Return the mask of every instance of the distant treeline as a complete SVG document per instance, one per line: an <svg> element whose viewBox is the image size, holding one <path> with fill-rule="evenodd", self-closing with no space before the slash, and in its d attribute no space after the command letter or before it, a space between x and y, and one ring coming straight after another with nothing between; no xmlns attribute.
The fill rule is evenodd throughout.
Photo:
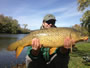
<svg viewBox="0 0 90 68"><path fill-rule="evenodd" d="M19 25L17 20L12 18L12 17L2 15L1 13L0 15L0 33L5 33L14 34L25 33L29 33L31 31L28 29L26 29L26 25L24 23L25 28L21 28L20 25L20 23Z"/></svg>

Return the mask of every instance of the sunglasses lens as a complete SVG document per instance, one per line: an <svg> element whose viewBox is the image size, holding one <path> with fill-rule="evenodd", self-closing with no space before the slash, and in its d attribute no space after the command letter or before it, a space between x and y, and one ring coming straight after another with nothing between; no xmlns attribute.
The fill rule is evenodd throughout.
<svg viewBox="0 0 90 68"><path fill-rule="evenodd" d="M45 22L48 24L50 24L54 25L55 24L55 20L50 20Z"/></svg>
<svg viewBox="0 0 90 68"><path fill-rule="evenodd" d="M49 22L47 22L47 24L52 24Z"/></svg>

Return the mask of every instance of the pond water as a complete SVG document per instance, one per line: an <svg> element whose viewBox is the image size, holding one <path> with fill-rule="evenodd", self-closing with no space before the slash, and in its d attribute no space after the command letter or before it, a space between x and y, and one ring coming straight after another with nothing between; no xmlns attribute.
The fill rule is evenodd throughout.
<svg viewBox="0 0 90 68"><path fill-rule="evenodd" d="M8 45L22 38L28 34L0 34L0 68L9 68L14 65L23 63L24 61L25 63L26 50L27 52L27 47L25 48L24 49L18 58L19 59L16 59L15 52L16 51L7 51L7 49Z"/></svg>

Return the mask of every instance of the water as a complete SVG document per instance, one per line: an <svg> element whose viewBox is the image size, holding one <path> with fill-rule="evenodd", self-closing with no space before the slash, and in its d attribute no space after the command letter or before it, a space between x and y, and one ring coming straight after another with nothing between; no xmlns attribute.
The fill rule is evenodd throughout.
<svg viewBox="0 0 90 68"><path fill-rule="evenodd" d="M25 34L0 34L0 68L9 68L14 65L23 63L24 61L25 63L25 59L27 48L24 48L24 49L18 58L19 59L16 59L15 52L16 51L7 51L7 49L6 49L10 43L11 44L13 42L14 42L24 37L25 36L27 35Z"/></svg>

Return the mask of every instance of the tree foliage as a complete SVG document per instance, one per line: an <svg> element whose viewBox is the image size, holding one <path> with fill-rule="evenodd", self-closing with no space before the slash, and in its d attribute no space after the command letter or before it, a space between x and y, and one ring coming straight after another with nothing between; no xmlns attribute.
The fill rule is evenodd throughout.
<svg viewBox="0 0 90 68"><path fill-rule="evenodd" d="M83 18L80 18L81 23L82 21L81 26L87 30L88 30L89 36L90 34L90 10L89 10L85 11L85 12L82 17ZM79 3L78 10L81 11L82 11L89 7L90 9L90 0L78 0L78 5Z"/></svg>
<svg viewBox="0 0 90 68"><path fill-rule="evenodd" d="M86 28L88 31L90 36L90 10L89 10L85 12L82 17L81 20L82 21L81 26Z"/></svg>
<svg viewBox="0 0 90 68"><path fill-rule="evenodd" d="M71 27L79 31L85 33L83 34L88 35L88 32L85 28L78 24L76 24L73 26Z"/></svg>
<svg viewBox="0 0 90 68"><path fill-rule="evenodd" d="M78 9L79 11L83 11L86 7L90 7L90 0L78 0L78 6L79 4Z"/></svg>
<svg viewBox="0 0 90 68"><path fill-rule="evenodd" d="M25 30L28 25L27 24L23 24L24 28Z"/></svg>
<svg viewBox="0 0 90 68"><path fill-rule="evenodd" d="M19 25L17 20L12 18L13 17L3 16L5 15L0 15L0 33L10 33L14 34L19 33L23 33L27 31L27 29L23 29L26 31L22 31L23 28L19 27L21 26ZM28 29L28 31L29 31L29 30Z"/></svg>
<svg viewBox="0 0 90 68"><path fill-rule="evenodd" d="M88 27L88 26L90 23L90 10L89 10L85 12L80 20L81 21L82 21L81 25L86 27L87 29Z"/></svg>

